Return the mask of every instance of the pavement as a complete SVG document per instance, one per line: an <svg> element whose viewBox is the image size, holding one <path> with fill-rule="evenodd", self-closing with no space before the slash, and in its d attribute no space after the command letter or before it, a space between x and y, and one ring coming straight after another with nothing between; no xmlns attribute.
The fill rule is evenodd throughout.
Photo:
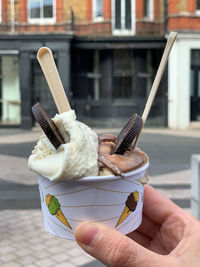
<svg viewBox="0 0 200 267"><path fill-rule="evenodd" d="M43 221L40 206L40 202L36 175L28 170L27 165L27 160L41 132L39 128L35 128L31 131L27 131L19 129L0 129L0 232L0 266L7 267L16 267L21 266L36 267L41 266L72 267L76 266L93 267L104 266L88 255L73 241L65 240L52 236L43 229ZM174 131L167 129L144 129L139 142L139 146L150 156L149 183L162 193L173 200L179 206L190 212L191 184L190 161L192 154L200 154L200 128L195 126L183 131ZM109 132L118 133L120 129L93 129L98 133Z"/></svg>

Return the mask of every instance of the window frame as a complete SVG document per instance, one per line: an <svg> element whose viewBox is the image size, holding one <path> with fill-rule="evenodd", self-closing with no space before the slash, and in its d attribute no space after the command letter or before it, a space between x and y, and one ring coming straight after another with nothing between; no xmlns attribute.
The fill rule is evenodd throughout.
<svg viewBox="0 0 200 267"><path fill-rule="evenodd" d="M153 21L154 19L154 0L148 0L149 2L149 12L148 17L147 15L146 17L144 13L144 19L147 21Z"/></svg>
<svg viewBox="0 0 200 267"><path fill-rule="evenodd" d="M199 5L199 9L197 3L198 0L196 0L196 7L195 14L199 16L200 16L200 7Z"/></svg>
<svg viewBox="0 0 200 267"><path fill-rule="evenodd" d="M125 0L121 0L121 25L122 25L121 29L116 29L115 26L116 21L115 8L115 4L116 0L112 0L112 34L115 35L134 35L136 32L136 10L135 12L136 5L135 1L137 0L132 0L131 3L131 29L126 29L125 26L126 17L125 14L126 11L125 6Z"/></svg>
<svg viewBox="0 0 200 267"><path fill-rule="evenodd" d="M93 0L92 2L92 6L93 20L95 22L99 22L104 20L103 9L103 1L105 0L102 0L102 16L96 16L97 5L97 1L99 0Z"/></svg>
<svg viewBox="0 0 200 267"><path fill-rule="evenodd" d="M28 0L27 10L28 22L31 24L36 24L34 23L41 24L51 24L56 22L56 0L53 0L53 17L51 18L32 18L30 17L30 13L31 9L30 8L30 4L31 0ZM41 7L44 7L43 2L45 0L39 0L40 2L40 10L41 12Z"/></svg>

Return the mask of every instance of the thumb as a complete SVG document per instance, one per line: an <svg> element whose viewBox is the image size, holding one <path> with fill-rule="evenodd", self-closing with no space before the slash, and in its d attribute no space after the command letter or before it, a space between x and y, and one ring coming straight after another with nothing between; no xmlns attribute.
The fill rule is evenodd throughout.
<svg viewBox="0 0 200 267"><path fill-rule="evenodd" d="M75 237L78 244L88 253L99 260L107 266L139 267L150 266L152 267L159 266L163 263L163 266L165 266L165 261L163 256L159 255L148 250L135 242L128 237L124 235L117 231L99 224L93 223L82 223L76 228L75 233Z"/></svg>

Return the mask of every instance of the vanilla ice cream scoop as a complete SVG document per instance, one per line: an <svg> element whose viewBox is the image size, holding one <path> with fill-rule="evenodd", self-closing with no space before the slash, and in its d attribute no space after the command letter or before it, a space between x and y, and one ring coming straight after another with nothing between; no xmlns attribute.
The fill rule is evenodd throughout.
<svg viewBox="0 0 200 267"><path fill-rule="evenodd" d="M58 114L53 119L54 122L64 139L65 143L66 144L62 144L56 149L49 140L44 134L41 136L30 157L28 161L28 167L33 171L44 177L48 178L50 181L65 180L73 179L88 176L94 176L98 175L98 138L95 132L94 132L86 125L76 120L76 116L74 111L70 109L70 111Z"/></svg>

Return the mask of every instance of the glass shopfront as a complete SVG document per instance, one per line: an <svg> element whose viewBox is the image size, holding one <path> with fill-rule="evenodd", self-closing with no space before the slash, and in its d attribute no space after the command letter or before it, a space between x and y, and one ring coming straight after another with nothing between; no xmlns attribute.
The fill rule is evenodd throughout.
<svg viewBox="0 0 200 267"><path fill-rule="evenodd" d="M73 105L79 118L93 126L99 126L104 122L111 121L107 124L117 126L129 117L135 112L142 115L161 57L162 50L150 49L136 49L90 50L77 50L72 51L72 80L71 82ZM150 113L148 123L155 126L162 126L167 124L167 87L166 76L164 75Z"/></svg>
<svg viewBox="0 0 200 267"><path fill-rule="evenodd" d="M19 125L21 122L21 98L19 82L19 60L17 56L11 56L7 55L9 56L1 56L0 59L0 124L3 125Z"/></svg>

